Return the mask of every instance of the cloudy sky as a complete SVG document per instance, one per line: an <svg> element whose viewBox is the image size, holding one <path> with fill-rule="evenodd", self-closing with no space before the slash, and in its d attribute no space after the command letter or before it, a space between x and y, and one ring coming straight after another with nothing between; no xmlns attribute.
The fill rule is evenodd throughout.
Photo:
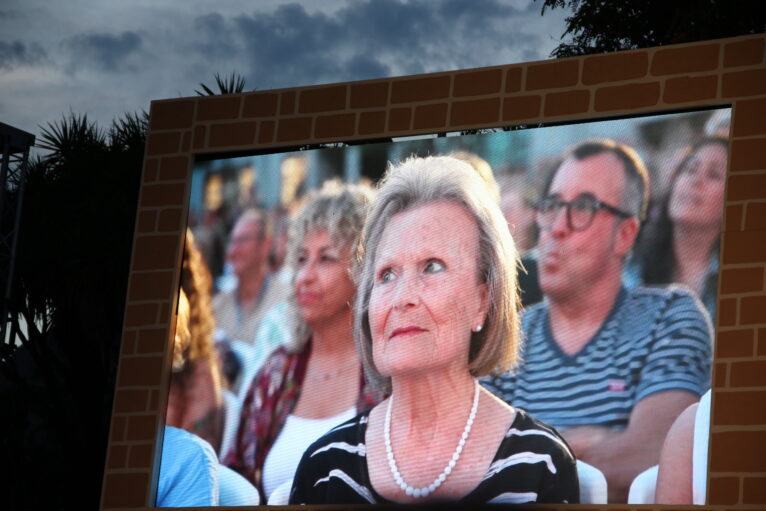
<svg viewBox="0 0 766 511"><path fill-rule="evenodd" d="M519 0L231 0L215 2L203 0L68 0L64 2L45 0L4 0L0 7L0 121L38 135L40 126L69 112L84 113L104 126L120 114L149 108L150 100L193 95L200 82L213 86L215 72L225 74L235 70L245 76L247 88L260 90L460 69L546 59L558 43L567 13L561 9L540 15L541 1Z"/></svg>

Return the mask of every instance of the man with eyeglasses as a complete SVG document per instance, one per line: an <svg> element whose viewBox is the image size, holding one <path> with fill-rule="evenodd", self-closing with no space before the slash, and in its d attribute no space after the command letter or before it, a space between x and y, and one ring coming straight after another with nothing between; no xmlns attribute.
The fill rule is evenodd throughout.
<svg viewBox="0 0 766 511"><path fill-rule="evenodd" d="M622 269L635 240L648 203L648 173L634 150L609 140L589 140L568 151L535 209L540 235L538 247L540 285L546 300L524 311L522 325L525 341L522 364L516 373L488 378L484 384L497 395L560 430L578 458L600 469L608 480L609 502L626 502L629 485L638 473L658 463L659 452L666 433L676 417L710 387L711 326L698 299L683 287L625 289L621 279Z"/></svg>

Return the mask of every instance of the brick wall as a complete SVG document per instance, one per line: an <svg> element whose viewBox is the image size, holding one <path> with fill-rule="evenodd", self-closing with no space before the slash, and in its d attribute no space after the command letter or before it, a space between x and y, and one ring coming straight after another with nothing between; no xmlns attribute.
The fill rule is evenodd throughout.
<svg viewBox="0 0 766 511"><path fill-rule="evenodd" d="M359 140L527 123L590 119L621 114L644 114L714 105L732 104L732 136L723 233L713 394L708 509L762 509L766 496L766 36L758 35L592 56L407 77L240 94L223 97L193 97L152 102L150 128L143 171L122 348L104 482L102 509L146 508L151 500L157 442L166 404L175 302L191 168L196 154L298 146L311 143ZM659 505L640 509L663 509Z"/></svg>

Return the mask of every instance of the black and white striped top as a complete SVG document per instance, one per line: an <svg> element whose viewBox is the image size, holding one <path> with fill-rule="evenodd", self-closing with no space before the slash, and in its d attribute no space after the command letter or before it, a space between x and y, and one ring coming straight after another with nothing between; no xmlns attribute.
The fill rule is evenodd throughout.
<svg viewBox="0 0 766 511"><path fill-rule="evenodd" d="M555 342L550 328L548 303L543 302L526 310L521 321L524 338L523 362L515 373L482 379L482 384L496 395L512 405L526 409L537 418L557 428L585 425L597 425L619 429L626 426L632 410L639 401L654 393L670 390L682 390L701 395L709 388L712 358L712 328L706 312L700 301L685 287L673 286L668 288L641 288L621 290L611 312L593 338L576 354L571 356L563 352Z"/></svg>
<svg viewBox="0 0 766 511"><path fill-rule="evenodd" d="M579 486L574 455L558 433L552 428L532 418L518 407L516 416L499 447L485 475L477 487L462 499L460 503L520 503L541 502L552 503L579 503ZM365 435L369 410L336 427L311 445L304 454L296 472L289 504L387 504L391 503L375 491L370 481L367 465Z"/></svg>

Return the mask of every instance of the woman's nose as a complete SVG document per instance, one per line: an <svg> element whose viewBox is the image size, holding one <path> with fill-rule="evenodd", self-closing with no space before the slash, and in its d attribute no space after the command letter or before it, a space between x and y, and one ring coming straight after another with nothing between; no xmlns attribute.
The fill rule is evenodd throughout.
<svg viewBox="0 0 766 511"><path fill-rule="evenodd" d="M396 287L394 297L394 306L399 309L405 309L414 306L418 303L419 299L417 283L415 278L406 274L399 277L396 281Z"/></svg>

